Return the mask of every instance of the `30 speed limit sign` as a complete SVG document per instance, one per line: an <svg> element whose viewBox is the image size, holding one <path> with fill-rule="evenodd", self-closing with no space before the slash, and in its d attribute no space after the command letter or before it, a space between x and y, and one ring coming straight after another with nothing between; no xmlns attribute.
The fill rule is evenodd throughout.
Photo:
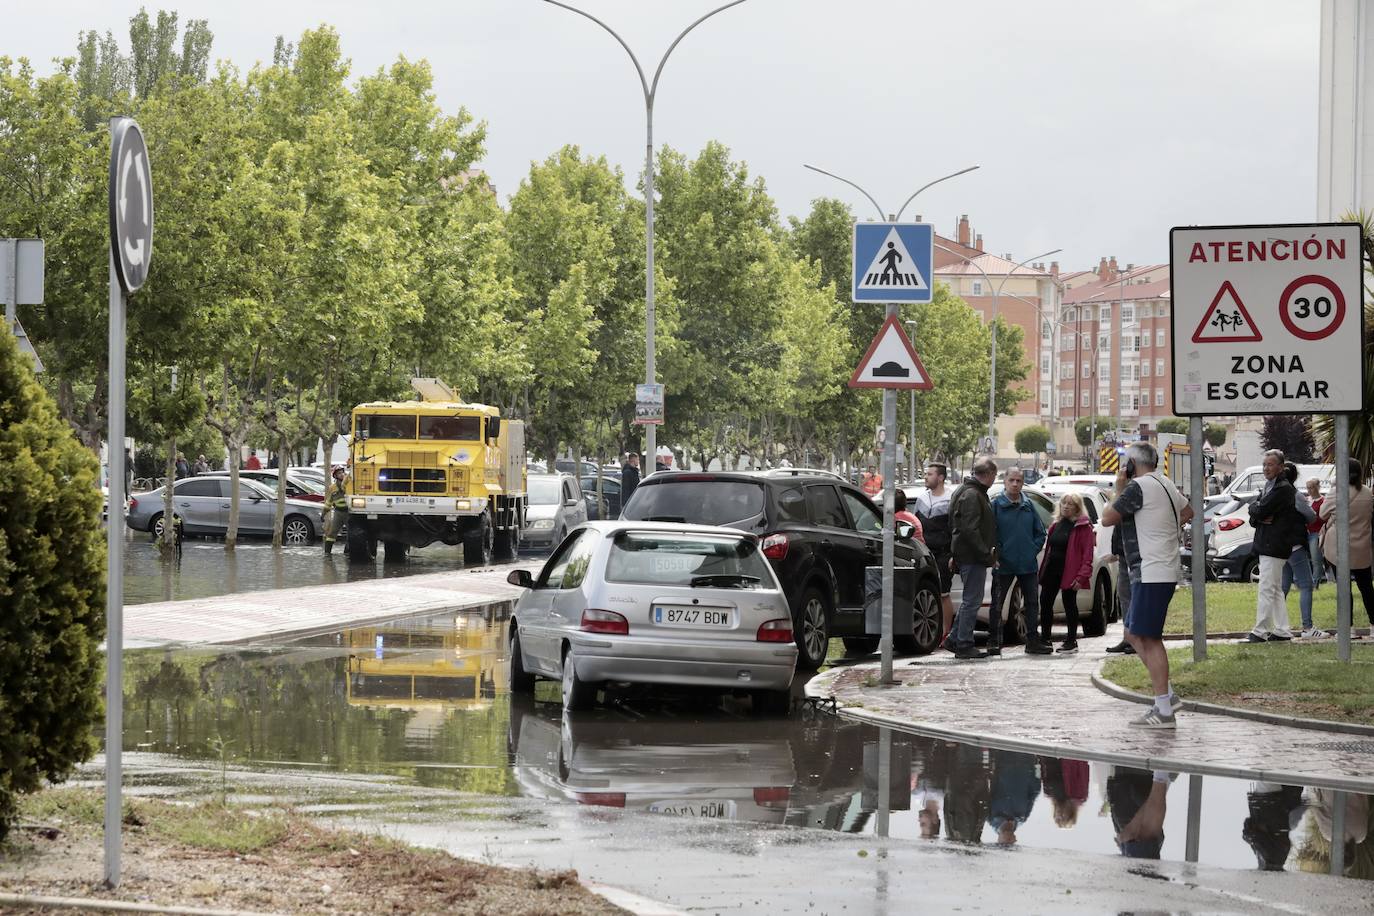
<svg viewBox="0 0 1374 916"><path fill-rule="evenodd" d="M1179 227L1171 231L1171 281L1175 412L1180 416L1297 413L1340 413L1361 411L1363 392L1362 228L1356 223L1241 226Z"/></svg>

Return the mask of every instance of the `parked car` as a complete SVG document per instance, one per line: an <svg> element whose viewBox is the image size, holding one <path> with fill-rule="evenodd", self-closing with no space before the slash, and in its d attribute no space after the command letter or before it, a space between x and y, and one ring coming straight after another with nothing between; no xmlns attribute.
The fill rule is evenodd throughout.
<svg viewBox="0 0 1374 916"><path fill-rule="evenodd" d="M286 475L287 497L321 503L325 502L325 484L318 482L310 475L301 470L289 468ZM275 491L280 475L279 469L270 469L248 470L240 470L240 479L249 479L264 484ZM222 476L226 472L214 472L213 476Z"/></svg>
<svg viewBox="0 0 1374 916"><path fill-rule="evenodd" d="M617 519L621 511L621 481L619 475L604 474L600 481L600 492L606 503L606 519ZM598 496L598 478L594 475L582 477L579 482L587 505L588 520L601 520Z"/></svg>
<svg viewBox="0 0 1374 916"><path fill-rule="evenodd" d="M517 601L510 625L510 692L532 693L536 676L559 680L564 709L576 710L593 704L598 686L609 681L751 690L760 711L785 711L790 703L790 686L797 658L786 600L756 538L731 528L629 521L587 523L573 530L558 546L536 578L527 570L512 571L507 581L526 590Z"/></svg>
<svg viewBox="0 0 1374 916"><path fill-rule="evenodd" d="M1239 498L1231 498L1204 509L1204 522L1208 538L1207 553L1207 575L1225 581L1241 581L1258 582L1259 558L1252 552L1254 531L1249 518L1249 506L1255 497L1250 494ZM1190 576L1192 561L1192 523L1183 527L1183 544L1180 555L1185 577Z"/></svg>
<svg viewBox="0 0 1374 916"><path fill-rule="evenodd" d="M227 530L230 511L230 480L228 476L202 476L179 479L173 485L173 511L182 521L184 534L223 535ZM270 534L275 526L276 496L273 490L255 481L239 480L239 532L246 534ZM283 541L290 545L310 544L323 529L321 503L288 498L283 525ZM130 498L127 516L128 525L135 530L148 531L155 537L160 537L164 523L164 488L135 494Z"/></svg>
<svg viewBox="0 0 1374 916"><path fill-rule="evenodd" d="M528 496L525 525L521 535L521 547L532 549L552 549L562 541L569 531L588 520L587 509L577 478L567 473L541 475L528 474L527 489Z"/></svg>
<svg viewBox="0 0 1374 916"><path fill-rule="evenodd" d="M1101 525L1101 513L1109 503L1107 494L1092 482L1050 491L1038 486L1026 486L1022 492L1048 529L1052 521L1059 496L1068 491L1076 492L1083 498L1085 509L1093 523L1096 539L1092 571L1093 590L1078 592L1078 606L1083 636L1100 636L1105 632L1107 624L1119 618L1120 610L1115 600L1118 565L1112 558L1110 546L1112 530ZM1029 626L1039 623L1026 621L1024 614L1024 598L1019 588L1013 588L1005 598L999 617L1003 629L1003 643L1010 644L1024 642ZM991 617L991 577L989 575L977 620L985 630ZM962 596L961 578L955 573L950 596L957 609ZM1055 620L1062 621L1064 617L1062 594L1057 592L1053 607ZM1004 489L1001 484L996 484L988 490L990 499L1000 495ZM1036 561L1043 558L1043 548Z"/></svg>
<svg viewBox="0 0 1374 916"><path fill-rule="evenodd" d="M622 510L622 519L723 525L756 534L786 593L799 652L799 666L813 670L825 660L831 636L840 636L850 654L870 654L878 645L878 636L869 634L864 614L866 567L882 565L882 514L859 488L829 473L779 468L773 471L687 472L653 475L643 480ZM896 565L916 568L910 634L904 620L898 623L893 647L904 654L925 654L935 649L940 629L939 577L931 553L918 541L897 541Z"/></svg>

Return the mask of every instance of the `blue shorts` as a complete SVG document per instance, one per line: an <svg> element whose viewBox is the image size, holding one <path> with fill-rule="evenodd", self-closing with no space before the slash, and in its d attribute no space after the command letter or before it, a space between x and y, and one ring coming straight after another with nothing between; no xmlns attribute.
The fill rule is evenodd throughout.
<svg viewBox="0 0 1374 916"><path fill-rule="evenodd" d="M1126 624L1128 631L1134 635L1161 639L1165 621L1170 603L1177 587L1176 583L1133 583L1129 615Z"/></svg>

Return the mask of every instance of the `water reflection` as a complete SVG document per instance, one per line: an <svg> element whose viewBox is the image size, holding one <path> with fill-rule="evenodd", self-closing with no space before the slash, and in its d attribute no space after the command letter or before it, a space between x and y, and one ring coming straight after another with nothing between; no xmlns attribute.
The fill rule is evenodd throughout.
<svg viewBox="0 0 1374 916"><path fill-rule="evenodd" d="M552 683L536 698L506 695L506 605L305 638L284 648L131 652L127 664L125 750L152 750L199 761L227 757L236 764L309 767L391 775L418 784L544 799L556 804L598 805L691 820L757 822L996 848L1024 846L1241 868L1286 869L1374 877L1374 843L1369 796L1191 775L1183 804L1173 774L985 748L881 730L801 707L788 718L760 718L745 701L711 694L616 693L610 705L564 717Z"/></svg>

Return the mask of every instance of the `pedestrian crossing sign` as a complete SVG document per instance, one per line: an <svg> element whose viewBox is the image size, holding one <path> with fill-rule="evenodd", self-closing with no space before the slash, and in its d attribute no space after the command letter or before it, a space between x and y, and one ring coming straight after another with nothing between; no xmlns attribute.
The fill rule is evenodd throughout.
<svg viewBox="0 0 1374 916"><path fill-rule="evenodd" d="M853 233L853 267L852 298L854 302L902 303L931 301L933 290L933 225L925 223L855 222Z"/></svg>

